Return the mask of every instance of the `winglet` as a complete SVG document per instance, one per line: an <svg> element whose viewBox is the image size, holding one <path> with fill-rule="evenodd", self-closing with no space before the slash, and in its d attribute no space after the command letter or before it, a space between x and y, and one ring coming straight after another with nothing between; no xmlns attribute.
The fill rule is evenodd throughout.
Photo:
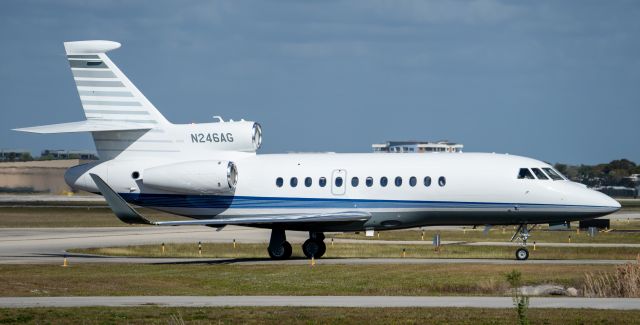
<svg viewBox="0 0 640 325"><path fill-rule="evenodd" d="M91 177L97 186L101 193L116 216L122 221L129 224L154 224L142 216L136 211L117 193L112 189L96 174L90 173Z"/></svg>

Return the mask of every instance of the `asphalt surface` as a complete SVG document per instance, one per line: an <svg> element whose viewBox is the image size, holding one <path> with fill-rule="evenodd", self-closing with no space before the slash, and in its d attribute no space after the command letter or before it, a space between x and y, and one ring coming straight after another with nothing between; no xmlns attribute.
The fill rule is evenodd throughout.
<svg viewBox="0 0 640 325"><path fill-rule="evenodd" d="M100 247L171 243L188 243L207 242L230 243L235 239L239 243L266 243L270 234L270 230L257 229L241 227L228 227L218 233L213 228L198 226L187 226L183 227L101 227L81 228L0 228L0 264L60 264L65 255L70 263L124 263L147 264L197 263L224 264L307 264L308 260L302 259L282 261L274 261L267 259L188 258L144 258L110 257L67 253L66 249L79 248ZM502 264L619 264L629 262L628 260L536 260L520 261L500 259L428 259L374 258L361 259L357 258L340 258L338 259L318 259L317 264L428 264L446 263L459 264L469 263ZM430 241L401 242L395 241L336 239L336 244L340 242L378 244L420 244L431 245ZM309 235L305 232L287 231L288 240L295 244L302 243ZM581 246L590 244L557 244L564 246Z"/></svg>
<svg viewBox="0 0 640 325"><path fill-rule="evenodd" d="M262 306L266 307L281 306L308 307L456 307L489 308L513 308L513 300L509 297L423 297L401 296L122 296L118 297L108 296L91 296L89 297L6 297L0 298L0 308L51 307L86 307L95 306L118 307L146 306L183 307L201 307ZM530 299L529 308L580 308L599 309L640 310L640 298L631 299L611 298L567 298L535 297Z"/></svg>
<svg viewBox="0 0 640 325"><path fill-rule="evenodd" d="M271 230L229 226L218 232L212 228L201 226L184 226L182 227L85 227L63 228L0 228L0 264L61 264L62 257L67 255L71 263L236 263L255 264L274 263L303 264L309 262L305 260L273 261L266 259L214 259L192 258L129 258L96 256L66 253L68 249L79 248L104 247L169 243L195 243L199 242L230 243L235 240L239 243L267 243ZM447 263L538 264L618 264L628 262L623 260L531 260L524 262L512 260L484 259L406 259L392 258L390 259L320 259L318 263L331 264L385 264L396 263L419 264ZM101 204L105 201L99 196L48 196L0 195L0 202L30 205L34 202L54 202L58 203L89 202ZM422 245L431 245L431 241L399 241L344 239L335 239L335 243L401 244ZM537 243L538 246L570 247L636 247L640 248L640 244L629 244ZM308 238L308 234L304 232L287 231L287 239L294 245L300 244ZM624 219L640 219L640 213L632 211L624 213L620 212L609 217ZM517 243L505 242L484 242L480 243L465 243L469 245L517 246ZM429 227L429 229L444 229L460 227ZM443 241L443 245L455 242Z"/></svg>
<svg viewBox="0 0 640 325"><path fill-rule="evenodd" d="M238 227L228 227L219 232L207 227L92 227L88 228L0 228L0 264L62 264L62 257L67 255L71 266L78 263L87 263L202 264L309 264L307 259L296 259L285 261L274 261L267 259L180 258L132 258L96 256L66 253L67 249L80 248L170 243L186 243L207 242L230 243L235 239L239 243L267 243L270 234L269 230ZM116 307L125 306L164 306L187 307L244 306L312 306L339 307L463 307L486 308L513 308L513 300L509 297L464 297L334 296L162 296L120 296L98 297L0 297L0 308L41 307L73 307L96 306ZM535 260L521 261L497 259L448 259L350 258L346 259L319 259L316 264L439 264L443 263L460 264L471 263L494 264L622 264L630 261L622 260ZM530 308L578 308L601 309L629 309L640 310L640 299L596 298L565 298L535 297L530 299ZM431 245L431 241L412 241L408 242L369 240L336 239L336 243L343 242L352 242L378 244L418 244ZM308 233L288 231L287 236L290 242L298 244L307 239ZM615 214L611 218L628 219L640 219L640 213L632 212L624 214ZM93 201L97 198L71 197L63 200L71 202ZM551 246L585 246L589 244L545 244ZM30 200L18 197L10 199L28 205ZM47 197L41 201L59 202L59 197ZM510 243L481 243L477 245L513 245ZM640 247L638 244L621 244L617 247ZM607 247L611 244L596 244L590 246Z"/></svg>

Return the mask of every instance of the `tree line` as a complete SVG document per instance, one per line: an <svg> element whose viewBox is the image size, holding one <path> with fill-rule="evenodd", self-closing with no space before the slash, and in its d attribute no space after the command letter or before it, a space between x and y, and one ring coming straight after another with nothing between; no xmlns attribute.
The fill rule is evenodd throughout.
<svg viewBox="0 0 640 325"><path fill-rule="evenodd" d="M639 185L627 177L633 174L640 174L640 166L633 162L627 159L620 159L606 163L594 165L572 165L557 163L553 166L569 178L574 181L582 183L591 187L600 186L618 186L635 187Z"/></svg>

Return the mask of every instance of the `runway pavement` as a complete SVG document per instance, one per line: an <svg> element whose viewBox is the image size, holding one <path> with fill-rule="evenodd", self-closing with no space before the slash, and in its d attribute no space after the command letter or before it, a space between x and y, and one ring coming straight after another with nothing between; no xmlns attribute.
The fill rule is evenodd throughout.
<svg viewBox="0 0 640 325"><path fill-rule="evenodd" d="M449 297L379 296L118 296L92 296L89 297L0 297L0 308L51 307L87 307L94 306L117 307L146 306L181 307L231 307L264 306L268 307L279 306L312 307L366 307L370 308L389 307L460 307L483 308L513 308L512 297L461 297L457 296ZM532 297L528 308L579 308L629 310L640 310L640 298L570 298Z"/></svg>
<svg viewBox="0 0 640 325"><path fill-rule="evenodd" d="M170 243L185 243L210 242L231 243L234 239L240 243L267 243L270 234L269 230L240 227L228 227L218 233L211 228L199 226L187 226L185 227L101 227L79 228L0 228L0 264L60 264L64 255L68 255L70 264L83 263L127 263L146 264L169 263L250 264L305 264L309 262L305 259L282 261L273 261L266 259L185 258L141 258L109 257L66 253L67 249L78 248L117 246ZM445 263L524 264L618 264L631 262L627 260L538 260L520 261L500 259L411 259L389 258L341 258L339 259L319 259L318 264L424 264ZM336 243L401 244L420 244L431 245L430 241L413 241L409 242L370 240L336 239ZM286 236L293 243L301 243L307 239L308 233L289 231ZM581 246L590 244L559 244L563 246Z"/></svg>

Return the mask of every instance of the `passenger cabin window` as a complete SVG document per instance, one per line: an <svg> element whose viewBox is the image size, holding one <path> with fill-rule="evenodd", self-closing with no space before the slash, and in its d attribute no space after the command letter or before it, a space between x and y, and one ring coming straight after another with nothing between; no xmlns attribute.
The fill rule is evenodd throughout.
<svg viewBox="0 0 640 325"><path fill-rule="evenodd" d="M351 179L351 183L352 187L357 187L359 185L359 181L358 177L354 177Z"/></svg>
<svg viewBox="0 0 640 325"><path fill-rule="evenodd" d="M327 183L326 178L324 177L320 177L319 179L319 183L320 187L325 187Z"/></svg>
<svg viewBox="0 0 640 325"><path fill-rule="evenodd" d="M440 176L438 180L438 185L442 187L446 185L446 178L444 176Z"/></svg>
<svg viewBox="0 0 640 325"><path fill-rule="evenodd" d="M551 179L555 181L558 180L563 180L564 178L552 168L543 168L544 171L548 174Z"/></svg>
<svg viewBox="0 0 640 325"><path fill-rule="evenodd" d="M431 182L431 178L430 176L426 176L425 178L424 176L423 182L425 187L429 187L430 186L432 181Z"/></svg>
<svg viewBox="0 0 640 325"><path fill-rule="evenodd" d="M409 183L411 187L412 187L416 186L417 182L417 178L412 176L413 177L410 177Z"/></svg>
<svg viewBox="0 0 640 325"><path fill-rule="evenodd" d="M282 177L278 177L276 180L276 186L278 187L282 187L283 185L283 179Z"/></svg>
<svg viewBox="0 0 640 325"><path fill-rule="evenodd" d="M305 180L305 185L306 187L310 187L312 184L312 178L310 177L306 177Z"/></svg>
<svg viewBox="0 0 640 325"><path fill-rule="evenodd" d="M531 169L537 178L541 180L548 180L548 177L540 169L536 168L533 168Z"/></svg>
<svg viewBox="0 0 640 325"><path fill-rule="evenodd" d="M533 175L532 174L528 168L521 168L518 174L518 179L534 179Z"/></svg>
<svg viewBox="0 0 640 325"><path fill-rule="evenodd" d="M371 187L373 184L373 178L371 177L367 177L366 179L366 183L365 181L367 187Z"/></svg>
<svg viewBox="0 0 640 325"><path fill-rule="evenodd" d="M381 177L380 181L380 185L383 187L386 187L388 183L388 181L387 177Z"/></svg>
<svg viewBox="0 0 640 325"><path fill-rule="evenodd" d="M297 177L292 177L290 180L290 186L292 187L296 187L298 183L298 181Z"/></svg>
<svg viewBox="0 0 640 325"><path fill-rule="evenodd" d="M335 186L338 187L342 187L343 183L343 178L341 177L336 177L335 180Z"/></svg>
<svg viewBox="0 0 640 325"><path fill-rule="evenodd" d="M395 184L395 186L400 187L402 184L402 178L398 176L399 177L396 177L394 182Z"/></svg>

